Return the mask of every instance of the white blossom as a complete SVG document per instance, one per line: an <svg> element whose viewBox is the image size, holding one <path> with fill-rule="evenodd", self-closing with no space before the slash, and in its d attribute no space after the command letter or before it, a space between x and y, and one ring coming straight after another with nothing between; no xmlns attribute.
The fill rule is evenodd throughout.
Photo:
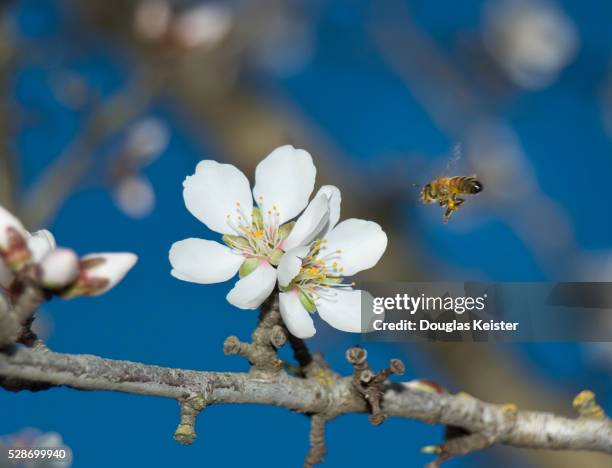
<svg viewBox="0 0 612 468"><path fill-rule="evenodd" d="M334 187L326 187L320 191L329 198L331 211L328 231L323 238L314 240L309 246L299 246L287 251L281 260L278 269L278 281L281 292L279 298L280 310L284 323L293 335L300 338L309 338L317 332L310 314L317 311L321 318L337 329L349 332L358 332L365 331L362 326L361 309L362 295L368 292L353 289L353 284L344 283L344 277L353 275L363 270L371 268L379 261L387 246L387 236L377 223L358 219L348 219L335 226L340 214L340 192Z"/></svg>
<svg viewBox="0 0 612 468"><path fill-rule="evenodd" d="M310 242L329 225L330 212L327 192L319 192L308 206L308 200L314 188L316 170L309 152L287 145L277 148L258 164L255 173L255 184L252 194L247 179L242 172L232 165L205 160L197 165L195 174L186 178L183 193L187 209L210 229L223 235L224 245L214 241L192 238L177 242L170 248L169 259L173 268L171 274L178 279L203 284L227 281L239 272L241 278L227 296L229 302L242 309L255 309L274 291L277 279L276 267L286 249ZM290 221L304 211L294 224ZM253 198L257 201L254 208Z"/></svg>

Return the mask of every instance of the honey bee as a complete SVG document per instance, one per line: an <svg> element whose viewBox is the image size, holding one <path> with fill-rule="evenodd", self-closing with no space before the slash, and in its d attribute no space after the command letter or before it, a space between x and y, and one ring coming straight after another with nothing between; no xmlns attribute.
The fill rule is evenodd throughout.
<svg viewBox="0 0 612 468"><path fill-rule="evenodd" d="M460 205L464 203L465 199L458 196L466 194L472 195L480 193L483 189L482 183L478 180L476 176L470 176L440 177L423 186L420 195L420 201L426 204L437 202L440 206L447 207L443 215L443 220L446 224L454 211L458 209Z"/></svg>

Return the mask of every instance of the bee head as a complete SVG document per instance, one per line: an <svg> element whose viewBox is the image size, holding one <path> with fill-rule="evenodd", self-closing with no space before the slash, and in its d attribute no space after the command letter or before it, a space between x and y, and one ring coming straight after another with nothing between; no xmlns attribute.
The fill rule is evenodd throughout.
<svg viewBox="0 0 612 468"><path fill-rule="evenodd" d="M469 190L470 188L470 193L475 194L479 193L483 190L483 186L481 182L476 179L474 179L470 181Z"/></svg>

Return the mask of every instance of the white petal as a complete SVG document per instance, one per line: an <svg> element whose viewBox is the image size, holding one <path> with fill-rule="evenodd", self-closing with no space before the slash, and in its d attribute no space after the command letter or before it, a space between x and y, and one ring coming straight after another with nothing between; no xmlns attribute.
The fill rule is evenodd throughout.
<svg viewBox="0 0 612 468"><path fill-rule="evenodd" d="M302 247L297 247L286 252L283 256L278 266L278 282L280 287L287 287L292 280L296 277L300 270L302 265L302 259L307 256L309 250L309 246L300 246Z"/></svg>
<svg viewBox="0 0 612 468"><path fill-rule="evenodd" d="M0 248L6 248L8 243L7 228L13 228L25 238L29 235L19 220L7 210L0 205Z"/></svg>
<svg viewBox="0 0 612 468"><path fill-rule="evenodd" d="M176 242L172 246L169 253L169 259L173 268L171 273L174 277L186 281L203 284L208 284L226 281L236 275L245 258L231 251L228 247L216 242L197 238L190 238Z"/></svg>
<svg viewBox="0 0 612 468"><path fill-rule="evenodd" d="M280 293L279 298L280 312L284 323L291 334L302 339L312 337L316 332L313 321L308 311L304 308L299 299L297 291Z"/></svg>
<svg viewBox="0 0 612 468"><path fill-rule="evenodd" d="M40 265L42 273L42 284L46 287L52 289L58 289L63 288L74 282L78 275L79 263L78 257L72 249L60 248L54 250L45 256Z"/></svg>
<svg viewBox="0 0 612 468"><path fill-rule="evenodd" d="M35 232L27 241L28 248L32 255L32 260L36 263L40 262L46 255L56 248L56 242L54 237L50 231L44 229Z"/></svg>
<svg viewBox="0 0 612 468"><path fill-rule="evenodd" d="M362 291L356 290L344 290L335 288L332 290L328 289L325 294L316 301L317 310L321 318L333 327L342 331L351 332L362 332L361 303L361 295Z"/></svg>
<svg viewBox="0 0 612 468"><path fill-rule="evenodd" d="M2 259L0 259L0 287L8 288L12 282L14 278L14 274L6 265Z"/></svg>
<svg viewBox="0 0 612 468"><path fill-rule="evenodd" d="M314 187L316 169L309 153L301 149L297 149L290 145L285 145L274 150L263 160L258 164L255 174L255 184L253 192L256 201L262 210L265 218L268 211L273 211L275 206L280 213L279 217L281 224L297 216L306 206Z"/></svg>
<svg viewBox="0 0 612 468"><path fill-rule="evenodd" d="M323 194L314 198L297 220L291 232L282 244L282 248L286 251L298 246L309 244L319 236L328 225L329 221L329 199Z"/></svg>
<svg viewBox="0 0 612 468"><path fill-rule="evenodd" d="M322 233L325 234L335 227L338 222L340 218L341 206L341 195L340 191L337 187L330 185L325 185L320 188L316 195L324 194L328 198L329 202L329 221L326 232Z"/></svg>
<svg viewBox="0 0 612 468"><path fill-rule="evenodd" d="M274 289L277 277L276 273L276 269L265 262L248 275L239 280L228 294L226 298L232 305L242 309L256 309L268 298Z"/></svg>
<svg viewBox="0 0 612 468"><path fill-rule="evenodd" d="M343 270L342 275L351 276L363 270L371 268L379 261L387 246L387 237L385 233L377 223L358 219L348 219L339 224L324 237L328 242L322 250L320 256L331 254L337 250L341 250L335 259Z"/></svg>
<svg viewBox="0 0 612 468"><path fill-rule="evenodd" d="M95 260L101 259L104 261L90 268L87 268L85 274L87 278L98 278L108 280L108 283L102 288L89 291L86 295L100 295L108 291L121 281L137 261L138 257L132 253L94 253L83 257L80 261Z"/></svg>
<svg viewBox="0 0 612 468"><path fill-rule="evenodd" d="M183 195L187 209L210 229L223 234L237 234L229 225L246 224L250 226L253 203L248 180L242 172L232 165L228 164L221 164L211 160L204 160L197 165L195 174L186 178L183 184L184 188Z"/></svg>

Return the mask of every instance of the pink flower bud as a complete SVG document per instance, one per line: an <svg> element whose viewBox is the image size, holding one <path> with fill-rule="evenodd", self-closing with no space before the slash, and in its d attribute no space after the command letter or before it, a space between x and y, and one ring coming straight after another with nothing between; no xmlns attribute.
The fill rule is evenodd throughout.
<svg viewBox="0 0 612 468"><path fill-rule="evenodd" d="M27 232L20 221L6 209L0 206L0 252L6 251L13 237L10 233L12 231L20 235L24 238L28 236Z"/></svg>
<svg viewBox="0 0 612 468"><path fill-rule="evenodd" d="M31 235L25 229L19 220L0 205L0 256L3 257L5 264L10 270L18 269L29 261L31 255L26 243L26 239Z"/></svg>
<svg viewBox="0 0 612 468"><path fill-rule="evenodd" d="M42 275L42 283L44 287L55 290L62 289L74 282L78 276L79 268L79 259L75 252L69 249L64 248L60 248L48 253L40 264Z"/></svg>
<svg viewBox="0 0 612 468"><path fill-rule="evenodd" d="M131 253L97 253L90 254L82 258L79 265L79 274L76 282L62 295L67 298L74 297L82 295L93 296L101 295L109 290L122 280L127 273L135 264L137 260L137 256Z"/></svg>

